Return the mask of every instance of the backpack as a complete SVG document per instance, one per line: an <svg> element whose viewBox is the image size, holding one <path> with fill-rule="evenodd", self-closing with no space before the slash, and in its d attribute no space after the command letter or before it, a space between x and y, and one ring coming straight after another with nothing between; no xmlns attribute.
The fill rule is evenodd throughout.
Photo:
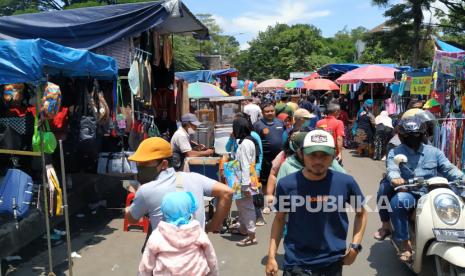
<svg viewBox="0 0 465 276"><path fill-rule="evenodd" d="M21 101L22 103L24 97L23 92L25 88L24 84L20 83L21 84L9 84L4 86L3 97L3 101L6 103L17 104L21 104Z"/></svg>
<svg viewBox="0 0 465 276"><path fill-rule="evenodd" d="M44 94L42 98L41 109L40 111L44 114L46 118L51 119L53 119L60 109L62 96L61 95L60 87L54 83L48 82L45 88Z"/></svg>
<svg viewBox="0 0 465 276"><path fill-rule="evenodd" d="M20 170L16 169L9 169L3 181L0 185L0 214L3 213L12 214L16 221L24 218L28 213L33 195L33 185L32 178L27 174Z"/></svg>

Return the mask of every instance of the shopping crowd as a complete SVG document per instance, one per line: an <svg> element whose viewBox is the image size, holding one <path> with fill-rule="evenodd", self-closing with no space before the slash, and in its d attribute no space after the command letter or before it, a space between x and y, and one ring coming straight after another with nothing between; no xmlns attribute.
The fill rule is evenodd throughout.
<svg viewBox="0 0 465 276"><path fill-rule="evenodd" d="M137 162L140 182L145 184L140 187L131 206L125 210L128 221L136 222L146 214L150 217L152 233L148 234L139 268L139 275L219 275L215 251L206 233L219 233L223 229L233 201L237 205L238 215L227 227L231 234L244 236L236 245L241 247L252 246L259 242L265 242L265 237L256 237L256 227L265 224L264 215L275 211L270 238L266 275L278 275L276 252L283 236L285 253L283 265L284 275L342 275L343 265L352 265L362 248L362 241L367 221L367 215L363 206L364 196L355 179L343 169L342 149L354 145L360 155L366 153L377 159L384 158L390 141L395 141L393 120L384 111L375 117L372 110L373 102L366 99L352 121L344 107L344 97L335 94L325 100L325 105L319 106L315 96L283 95L277 100L265 96L243 101L244 111L236 114L233 121L232 132L226 147L230 154L229 159L224 165L225 184L196 173L182 172L182 164L187 157L211 156L212 150L192 147L189 134L195 133L200 124L195 114L184 114L181 119L181 126L169 142L157 137L144 140L130 160ZM307 207L327 204L333 197L355 208L355 216L350 246L346 248L349 219L345 210L308 212ZM214 215L207 223L204 206L204 197L214 197L216 209ZM374 236L378 239L384 239L392 230L382 218L383 226ZM306 204L297 204L291 199L296 196L305 197ZM353 202L354 197L360 200Z"/></svg>

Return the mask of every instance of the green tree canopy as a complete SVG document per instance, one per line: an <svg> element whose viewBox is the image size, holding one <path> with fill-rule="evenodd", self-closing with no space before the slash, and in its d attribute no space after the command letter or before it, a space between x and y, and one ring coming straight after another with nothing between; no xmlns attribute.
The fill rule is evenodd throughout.
<svg viewBox="0 0 465 276"><path fill-rule="evenodd" d="M436 0L407 0L393 5L390 0L372 0L373 4L384 7L388 7L387 11L383 14L388 18L387 24L391 26L392 28L402 30L404 35L402 37L405 42L411 45L412 51L410 62L413 67L417 67L423 54L422 52L424 44L421 41L427 39L428 33L426 34L426 38L422 36L425 30L423 25L422 25L424 17L423 12L424 10L431 11L431 6Z"/></svg>

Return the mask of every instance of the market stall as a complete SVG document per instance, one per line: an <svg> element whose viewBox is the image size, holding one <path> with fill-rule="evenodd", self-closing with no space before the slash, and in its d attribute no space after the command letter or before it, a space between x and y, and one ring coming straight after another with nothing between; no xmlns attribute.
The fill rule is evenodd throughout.
<svg viewBox="0 0 465 276"><path fill-rule="evenodd" d="M60 116L63 127L68 116L63 110L68 110L68 103L66 98L71 91L60 90L60 87L48 81L52 77L67 77L110 81L110 83L116 82L118 72L116 62L113 58L94 54L84 50L78 50L66 47L41 39L30 40L0 41L0 83L3 87L2 110L2 142L13 134L25 139L21 139L24 143L15 144L1 143L0 154L11 156L41 156L41 163L35 170L39 173L31 178L33 186L43 186L38 190L41 195L37 200L42 207L45 220L45 228L48 238L49 264L49 275L53 275L53 263L51 255L50 226L49 215L61 215L61 203L63 206L68 235L68 256L71 249L69 234L66 174L62 143L62 138L58 143L60 147L60 164L55 166L61 170L61 186L58 182L59 177L50 169L54 162L50 155L58 153L56 137L54 133L48 126ZM24 217L15 217L16 231L11 231L0 237L0 256L3 257L14 252L37 237L36 234L42 235L44 229L24 229L22 222L27 223L28 211L24 212ZM34 137L27 136L28 130L21 132L17 130L30 128L26 121L27 114L32 112L35 122L33 126ZM56 207L48 200L53 187L56 197ZM26 114L12 115L12 112L24 108ZM2 210L6 210L5 205L12 202L2 201ZM6 223L0 226L12 229L11 224ZM14 184L5 180L3 187ZM19 241L14 235L25 237ZM29 231L27 235L21 234L22 230ZM84 116L79 118L82 126ZM71 271L71 259L69 255L70 267ZM28 92L23 87L29 87ZM78 143L73 146L78 148ZM33 209L30 205L27 209Z"/></svg>
<svg viewBox="0 0 465 276"><path fill-rule="evenodd" d="M432 87L430 98L425 104L424 108L429 110L435 114L437 118L436 128L434 132L433 145L441 149L449 160L461 170L465 170L465 142L464 144L465 126L463 120L465 120L465 107L464 103L465 97L465 51L436 38L435 41L435 54L432 68L434 73L429 78L430 87Z"/></svg>

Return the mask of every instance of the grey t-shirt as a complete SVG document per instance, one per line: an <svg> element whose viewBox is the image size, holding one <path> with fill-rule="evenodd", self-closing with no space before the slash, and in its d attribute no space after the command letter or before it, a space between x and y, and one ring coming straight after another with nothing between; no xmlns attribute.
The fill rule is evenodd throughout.
<svg viewBox="0 0 465 276"><path fill-rule="evenodd" d="M194 216L195 219L199 221L201 226L204 227L205 223L204 196L211 196L212 190L214 185L217 181L211 179L197 173L192 173L178 172L177 174L173 168L169 168L161 173L157 179L141 186L136 193L134 200L130 207L129 212L133 218L138 219L148 213L151 221L152 229L156 229L159 223L163 218L161 207L162 200L165 194L176 191L176 180L177 176L182 177L177 181L181 181L185 191L192 192L198 203L198 208Z"/></svg>
<svg viewBox="0 0 465 276"><path fill-rule="evenodd" d="M184 156L186 152L192 151L192 147L191 147L189 134L181 127L173 134L173 135L171 139L171 145L173 152L173 164L174 168L178 169L184 164L182 164L185 156Z"/></svg>

